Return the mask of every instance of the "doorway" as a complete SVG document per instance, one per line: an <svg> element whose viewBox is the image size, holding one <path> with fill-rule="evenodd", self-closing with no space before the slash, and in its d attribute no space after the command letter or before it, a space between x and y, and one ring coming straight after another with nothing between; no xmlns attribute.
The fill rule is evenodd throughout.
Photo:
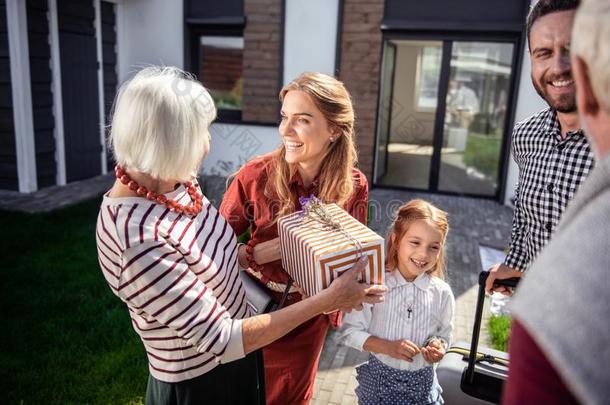
<svg viewBox="0 0 610 405"><path fill-rule="evenodd" d="M501 171L505 158L504 153L507 137L508 108L511 104L515 58L516 40L489 41L462 39L416 39L386 38L384 42L376 158L374 172L375 185L453 194L496 197L501 187Z"/></svg>

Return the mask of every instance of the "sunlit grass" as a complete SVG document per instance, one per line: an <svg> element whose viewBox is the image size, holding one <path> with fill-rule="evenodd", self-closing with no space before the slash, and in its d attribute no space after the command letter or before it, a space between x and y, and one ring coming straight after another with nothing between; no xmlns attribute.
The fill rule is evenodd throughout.
<svg viewBox="0 0 610 405"><path fill-rule="evenodd" d="M2 316L0 332L0 381L3 403L14 404L142 404L148 372L145 353L140 340L133 330L125 305L111 293L98 266L95 245L95 223L100 200L96 199L54 213L33 215L0 211L1 230L0 249L3 262L0 272L0 305Z"/></svg>
<svg viewBox="0 0 610 405"><path fill-rule="evenodd" d="M498 136L470 133L467 140L466 148L464 152L464 163L468 166L476 168L480 172L492 179L497 179L497 173L499 164L501 143L501 137Z"/></svg>
<svg viewBox="0 0 610 405"><path fill-rule="evenodd" d="M490 315L488 327L488 331L492 345L494 349L504 351L508 351L508 342L510 335L511 317L504 315L499 316L495 315Z"/></svg>

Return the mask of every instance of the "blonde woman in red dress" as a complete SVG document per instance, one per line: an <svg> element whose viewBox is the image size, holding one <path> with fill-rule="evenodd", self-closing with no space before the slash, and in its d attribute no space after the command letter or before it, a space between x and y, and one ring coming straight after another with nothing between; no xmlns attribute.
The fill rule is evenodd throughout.
<svg viewBox="0 0 610 405"><path fill-rule="evenodd" d="M366 225L368 196L368 185L365 176L356 167L357 157L354 141L354 113L350 96L342 83L334 78L320 73L305 73L281 89L279 97L282 104L279 131L283 142L281 146L271 153L248 162L237 172L224 197L220 210L238 236L249 229L251 238L248 244L239 248L238 256L241 267L246 269L251 276L267 289L277 302L281 301L285 291L289 292L284 301L284 306L289 306L303 299L297 285L290 286L291 279L281 265L277 223L279 217L300 209L299 198L314 195L326 203L337 203L359 221ZM307 404L311 398L320 354L329 325L338 326L342 314L335 313L330 315L320 315L303 324L290 333L263 349L267 404Z"/></svg>

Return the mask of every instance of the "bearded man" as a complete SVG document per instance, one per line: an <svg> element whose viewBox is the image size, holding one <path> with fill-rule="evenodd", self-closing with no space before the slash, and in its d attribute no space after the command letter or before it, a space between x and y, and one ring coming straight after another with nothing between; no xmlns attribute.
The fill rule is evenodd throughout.
<svg viewBox="0 0 610 405"><path fill-rule="evenodd" d="M548 103L549 107L516 125L513 132L512 149L514 158L519 168L519 176L515 194L515 205L509 253L502 264L492 266L487 282L487 292L495 291L511 294L502 287L493 287L494 280L499 278L520 277L551 237L567 205L593 166L593 154L581 127L577 112L570 56L571 31L576 10L579 4L579 0L539 0L529 14L526 22L531 66L532 82L539 95Z"/></svg>

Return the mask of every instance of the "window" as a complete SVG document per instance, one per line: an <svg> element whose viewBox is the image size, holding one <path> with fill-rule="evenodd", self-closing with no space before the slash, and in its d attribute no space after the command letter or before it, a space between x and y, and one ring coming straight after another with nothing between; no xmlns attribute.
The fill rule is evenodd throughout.
<svg viewBox="0 0 610 405"><path fill-rule="evenodd" d="M201 36L199 41L200 47L200 52L199 56L200 64L199 77L209 91L218 109L222 110L241 111L242 107L243 86L242 75L242 67L244 44L243 37L217 36Z"/></svg>
<svg viewBox="0 0 610 405"><path fill-rule="evenodd" d="M507 95L510 89L510 79L512 68L513 44L490 42L459 42L455 41L452 47L448 88L446 96L446 109L443 138L444 146L441 152L439 191L462 192L474 194L494 195L496 191L507 107Z"/></svg>
<svg viewBox="0 0 610 405"><path fill-rule="evenodd" d="M218 112L218 122L229 122L240 123L242 118L243 94L243 59L244 49L243 26L210 26L193 24L189 27L191 32L190 39L190 70L202 83L210 93L216 105Z"/></svg>
<svg viewBox="0 0 610 405"><path fill-rule="evenodd" d="M418 60L416 75L416 107L418 111L432 111L436 110L438 93L439 78L439 74L441 62L442 51L439 46L424 46L419 49Z"/></svg>

